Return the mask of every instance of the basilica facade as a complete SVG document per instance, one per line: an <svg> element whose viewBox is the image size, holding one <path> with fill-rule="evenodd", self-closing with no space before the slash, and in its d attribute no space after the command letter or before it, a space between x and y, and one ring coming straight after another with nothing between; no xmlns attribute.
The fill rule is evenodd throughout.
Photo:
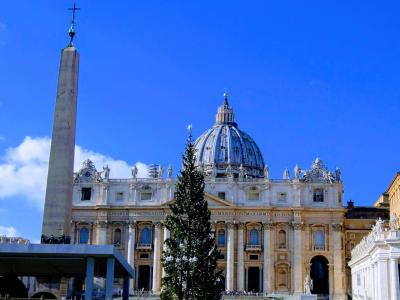
<svg viewBox="0 0 400 300"><path fill-rule="evenodd" d="M205 174L205 197L208 202L218 247L221 252L218 265L223 271L226 291L250 291L272 294L298 295L302 293L307 274L313 279L313 293L327 295L334 299L345 299L348 280L345 275L346 247L345 217L346 211L342 204L343 188L339 169L330 171L319 158L315 159L308 168L295 167L292 173L285 169L282 179L270 178L269 170L255 141L238 126L226 94L222 104L218 109L215 124L195 141L198 168ZM169 234L163 223L169 211L168 205L174 200L175 180L170 166L165 173L161 166L152 169L148 178L138 178L136 168L132 170L132 178L110 179L108 166L100 173L91 161L87 159L74 177L72 208L72 243L113 244L126 256L128 261L136 269L136 277L133 281L133 288L160 292L162 273L161 258L165 240Z"/></svg>

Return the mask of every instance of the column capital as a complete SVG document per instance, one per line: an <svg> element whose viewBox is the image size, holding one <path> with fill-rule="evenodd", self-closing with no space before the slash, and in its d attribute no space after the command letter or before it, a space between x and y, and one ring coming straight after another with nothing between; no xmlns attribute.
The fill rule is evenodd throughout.
<svg viewBox="0 0 400 300"><path fill-rule="evenodd" d="M233 223L231 222L226 222L225 225L226 223L226 227L228 230L233 229Z"/></svg>
<svg viewBox="0 0 400 300"><path fill-rule="evenodd" d="M107 220L103 220L105 221L97 221L95 224L96 227L101 228L106 228L109 223Z"/></svg>
<svg viewBox="0 0 400 300"><path fill-rule="evenodd" d="M332 227L333 231L339 232L337 231L342 231L342 224L340 223L336 223L332 224Z"/></svg>
<svg viewBox="0 0 400 300"><path fill-rule="evenodd" d="M304 230L304 226L305 227L303 222L293 222L291 223L292 225L294 230Z"/></svg>
<svg viewBox="0 0 400 300"><path fill-rule="evenodd" d="M263 225L262 226L264 230L269 230L273 229L276 225L275 223L269 222L265 222L261 224Z"/></svg>
<svg viewBox="0 0 400 300"><path fill-rule="evenodd" d="M157 222L153 222L154 228L161 229L162 229L163 225L163 223L159 221L155 221Z"/></svg>
<svg viewBox="0 0 400 300"><path fill-rule="evenodd" d="M241 223L238 223L238 229L243 230L245 229L246 225L247 224L243 222L239 222Z"/></svg>
<svg viewBox="0 0 400 300"><path fill-rule="evenodd" d="M132 229L137 229L137 224L136 220L133 220L128 222L128 227Z"/></svg>

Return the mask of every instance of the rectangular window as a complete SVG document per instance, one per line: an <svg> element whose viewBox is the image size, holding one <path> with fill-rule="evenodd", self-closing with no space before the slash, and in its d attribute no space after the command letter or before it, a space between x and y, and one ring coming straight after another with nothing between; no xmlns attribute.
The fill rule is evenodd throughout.
<svg viewBox="0 0 400 300"><path fill-rule="evenodd" d="M283 203L285 203L287 200L287 193L279 192L277 196L278 200L278 202Z"/></svg>
<svg viewBox="0 0 400 300"><path fill-rule="evenodd" d="M217 259L222 260L224 259L224 255L223 254L219 254L217 258Z"/></svg>
<svg viewBox="0 0 400 300"><path fill-rule="evenodd" d="M249 258L251 260L258 260L258 255L250 255Z"/></svg>
<svg viewBox="0 0 400 300"><path fill-rule="evenodd" d="M141 200L143 201L147 201L152 200L152 192L141 192Z"/></svg>
<svg viewBox="0 0 400 300"><path fill-rule="evenodd" d="M225 192L218 192L218 197L224 200L225 200Z"/></svg>
<svg viewBox="0 0 400 300"><path fill-rule="evenodd" d="M319 188L315 188L317 189L314 189L313 196L313 201L316 202L323 202L324 200L324 193L323 189Z"/></svg>
<svg viewBox="0 0 400 300"><path fill-rule="evenodd" d="M116 195L116 201L123 201L123 199L124 193L122 192L117 192Z"/></svg>
<svg viewBox="0 0 400 300"><path fill-rule="evenodd" d="M86 187L81 189L81 199L82 201L86 201L91 200L91 196L92 190L93 189L89 188Z"/></svg>
<svg viewBox="0 0 400 300"><path fill-rule="evenodd" d="M252 201L259 200L259 192L255 191L249 191L248 196L248 200Z"/></svg>
<svg viewBox="0 0 400 300"><path fill-rule="evenodd" d="M145 259L149 258L149 254L145 253L141 253L140 256L140 258Z"/></svg>

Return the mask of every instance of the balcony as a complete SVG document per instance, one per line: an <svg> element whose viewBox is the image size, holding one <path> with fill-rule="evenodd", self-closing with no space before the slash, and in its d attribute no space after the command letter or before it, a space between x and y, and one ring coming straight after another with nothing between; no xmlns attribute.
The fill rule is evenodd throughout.
<svg viewBox="0 0 400 300"><path fill-rule="evenodd" d="M136 250L146 250L151 251L152 249L152 244L150 243L138 243L136 248L138 249Z"/></svg>
<svg viewBox="0 0 400 300"><path fill-rule="evenodd" d="M263 249L262 248L261 244L247 244L246 247L246 251L253 252L259 252Z"/></svg>
<svg viewBox="0 0 400 300"><path fill-rule="evenodd" d="M315 251L324 251L325 250L325 246L323 245L314 245L314 247L313 247Z"/></svg>

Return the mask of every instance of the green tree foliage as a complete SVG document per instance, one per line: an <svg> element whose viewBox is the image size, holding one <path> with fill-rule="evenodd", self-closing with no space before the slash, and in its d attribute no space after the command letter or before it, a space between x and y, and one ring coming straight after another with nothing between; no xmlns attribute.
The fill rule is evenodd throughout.
<svg viewBox="0 0 400 300"><path fill-rule="evenodd" d="M183 168L177 179L176 185L175 202L169 205L171 212L166 219L166 227L170 232L170 236L166 241L166 249L163 253L162 261L165 272L162 282L162 288L161 299L211 299L221 299L223 287L223 282L221 278L221 271L217 271L217 259L219 252L216 246L214 234L211 229L210 216L207 202L204 198L204 175L195 167L195 150L191 135L189 135L183 159Z"/></svg>

